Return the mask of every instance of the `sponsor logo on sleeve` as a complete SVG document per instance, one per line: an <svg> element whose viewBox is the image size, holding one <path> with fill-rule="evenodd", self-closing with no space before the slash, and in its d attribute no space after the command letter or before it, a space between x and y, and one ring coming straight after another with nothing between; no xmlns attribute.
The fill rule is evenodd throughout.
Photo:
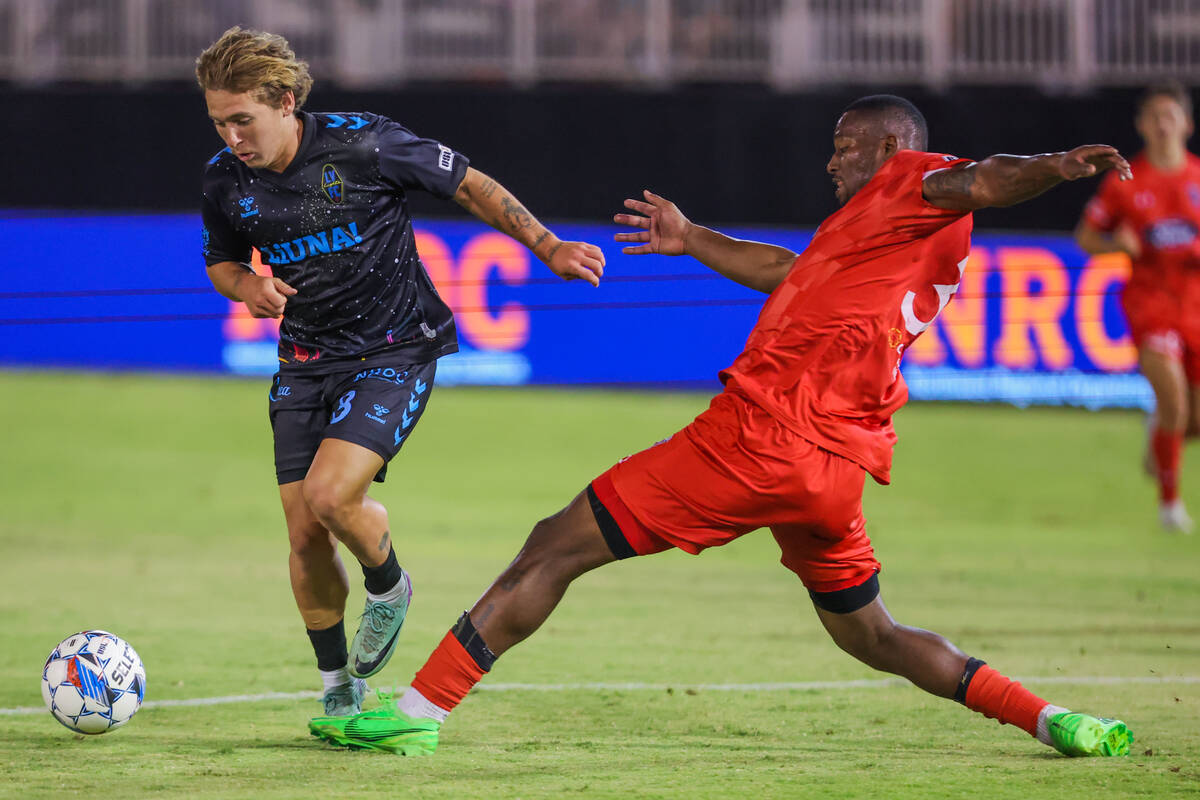
<svg viewBox="0 0 1200 800"><path fill-rule="evenodd" d="M365 417L381 424L385 424L388 422L385 418L390 412L391 410L379 404L373 404L373 413L367 411L364 415Z"/></svg>
<svg viewBox="0 0 1200 800"><path fill-rule="evenodd" d="M445 171L452 171L453 163L455 154L451 149L439 143L438 147L440 152L438 162L439 168Z"/></svg>

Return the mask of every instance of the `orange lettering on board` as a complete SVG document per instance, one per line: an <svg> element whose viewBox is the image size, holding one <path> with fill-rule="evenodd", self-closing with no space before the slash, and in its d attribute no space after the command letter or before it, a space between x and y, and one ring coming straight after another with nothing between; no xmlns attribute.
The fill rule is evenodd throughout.
<svg viewBox="0 0 1200 800"><path fill-rule="evenodd" d="M980 367L986 359L985 345L987 300L985 291L987 275L988 255L984 249L972 249L957 292L929 329L908 347L906 359L916 364L927 366L942 366L948 361L944 340L962 367Z"/></svg>
<svg viewBox="0 0 1200 800"><path fill-rule="evenodd" d="M1122 285L1128 280L1131 268L1128 256L1118 253L1097 255L1088 261L1080 278L1076 291L1076 323L1081 344L1088 357L1097 368L1108 371L1123 372L1133 369L1137 362L1137 353L1128 334L1115 339L1109 336L1104 320L1105 300L1111 289Z"/></svg>
<svg viewBox="0 0 1200 800"><path fill-rule="evenodd" d="M524 346L529 340L530 323L527 309L519 303L510 302L497 310L490 309L487 294L487 281L489 272L494 269L505 282L511 285L521 285L529 276L529 253L525 248L505 235L489 232L473 237L460 253L458 294L460 305L456 311L462 329L472 343L482 349L510 351Z"/></svg>
<svg viewBox="0 0 1200 800"><path fill-rule="evenodd" d="M444 241L439 236L418 229L413 235L420 259L443 301L453 310L457 311L457 292L454 277L454 259Z"/></svg>
<svg viewBox="0 0 1200 800"><path fill-rule="evenodd" d="M1046 367L1062 370L1072 365L1075 357L1062 332L1061 321L1069 302L1069 282L1066 269L1055 254L1045 249L1012 247L998 249L997 261L1002 280L1001 335L995 346L995 363L1012 368L1031 368L1036 365L1039 353Z"/></svg>

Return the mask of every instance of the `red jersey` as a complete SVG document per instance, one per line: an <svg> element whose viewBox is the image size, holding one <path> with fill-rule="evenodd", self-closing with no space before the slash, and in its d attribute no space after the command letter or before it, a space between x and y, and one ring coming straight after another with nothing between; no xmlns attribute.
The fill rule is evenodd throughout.
<svg viewBox="0 0 1200 800"><path fill-rule="evenodd" d="M888 483L895 435L890 418L907 401L907 388L898 368L903 351L926 329L956 291L970 250L971 213L937 208L923 199L922 182L927 173L966 162L952 156L902 150L888 160L850 201L824 221L783 282L769 296L742 354L721 375L726 391L740 394L768 412L783 425L822 448L858 463L880 483Z"/></svg>
<svg viewBox="0 0 1200 800"><path fill-rule="evenodd" d="M1143 154L1132 160L1133 179L1122 182L1114 170L1104 178L1096 194L1085 208L1084 219L1099 231L1110 232L1122 226L1128 226L1138 235L1143 254L1133 262L1131 276L1124 293L1128 306L1148 305L1162 311L1168 308L1182 320L1184 307L1197 308L1200 301L1200 190L1200 159L1189 153L1184 168L1174 172L1165 172L1153 167Z"/></svg>

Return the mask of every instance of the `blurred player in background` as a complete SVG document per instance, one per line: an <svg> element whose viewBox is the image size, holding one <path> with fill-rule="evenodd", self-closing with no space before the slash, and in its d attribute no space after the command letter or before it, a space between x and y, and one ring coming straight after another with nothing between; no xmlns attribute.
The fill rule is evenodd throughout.
<svg viewBox="0 0 1200 800"><path fill-rule="evenodd" d="M360 711L366 677L379 671L391 656L411 598L412 582L396 560L387 511L367 494L415 428L432 392L437 358L458 350L454 317L433 286L417 254L406 194L414 189L453 199L472 214L526 246L557 275L598 285L605 260L598 246L559 240L496 181L468 165L467 157L437 142L420 138L386 117L363 112L315 113L300 111L312 84L306 63L298 60L283 37L234 27L198 57L196 72L212 123L227 146L207 163L203 181L203 246L209 278L220 294L244 304L254 317L280 317L279 366L269 393L277 478L289 536L291 585L323 678L325 715L348 715ZM343 618L350 583L336 549L340 540L360 562L368 595L365 610L348 653ZM272 275L257 275L250 266L252 247L259 250Z"/></svg>
<svg viewBox="0 0 1200 800"><path fill-rule="evenodd" d="M1150 421L1145 465L1159 482L1160 524L1167 530L1190 532L1193 524L1179 495L1181 452L1184 436L1200 434L1200 160L1186 149L1193 130L1192 105L1186 89L1173 83L1146 89L1138 102L1135 123L1145 148L1133 162L1134 180L1120 182L1115 175L1107 176L1088 205L1076 231L1076 242L1089 254L1123 252L1132 259L1132 273L1121 297L1142 372L1154 391L1156 406Z"/></svg>
<svg viewBox="0 0 1200 800"><path fill-rule="evenodd" d="M925 690L1012 725L1069 755L1127 754L1132 737L1124 723L1068 711L1045 701L936 634L896 623L881 601L874 551L866 534L861 502L865 475L887 484L895 438L891 418L908 397L899 366L903 352L931 323L956 291L968 256L973 209L1022 203L1059 183L1111 170L1128 179L1130 167L1113 148L1099 144L1030 157L999 155L977 162L928 152L924 116L905 99L883 94L851 103L837 123L828 167L841 208L824 221L801 256L779 246L738 240L690 223L673 203L646 190L644 200L628 200L615 221L641 230L616 235L630 254L690 255L730 279L770 295L742 354L722 374L724 390L705 412L676 436L621 461L594 481L561 512L537 524L517 557L443 639L399 702L352 718L313 719L312 733L338 743L409 753L433 752L441 723L503 653L539 628L577 576L618 559L679 548L691 553L721 545L758 528L769 527L782 551L782 562L806 585L822 624L841 648L872 667L903 676Z"/></svg>

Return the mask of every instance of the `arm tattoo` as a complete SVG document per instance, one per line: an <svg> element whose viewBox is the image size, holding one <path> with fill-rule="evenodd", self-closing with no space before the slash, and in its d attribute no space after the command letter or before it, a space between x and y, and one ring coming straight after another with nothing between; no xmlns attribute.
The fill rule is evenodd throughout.
<svg viewBox="0 0 1200 800"><path fill-rule="evenodd" d="M546 259L547 264L552 260L558 249L562 246L563 242L561 240L548 252Z"/></svg>
<svg viewBox="0 0 1200 800"><path fill-rule="evenodd" d="M485 178L480 188L480 194L486 198L490 198L494 193L499 184L490 178Z"/></svg>
<svg viewBox="0 0 1200 800"><path fill-rule="evenodd" d="M926 178L927 186L932 190L931 194L942 195L957 195L966 198L970 197L975 183L976 177L974 169L948 169L937 172Z"/></svg>
<svg viewBox="0 0 1200 800"><path fill-rule="evenodd" d="M549 232L550 231L546 230L539 236L530 248L531 251L536 251L536 248L549 236Z"/></svg>
<svg viewBox="0 0 1200 800"><path fill-rule="evenodd" d="M382 536L379 543L378 548L379 552L383 552L387 550L389 544L390 538L389 532L385 531Z"/></svg>
<svg viewBox="0 0 1200 800"><path fill-rule="evenodd" d="M507 196L503 196L501 200L504 216L513 232L531 226L532 224L532 217L527 210Z"/></svg>
<svg viewBox="0 0 1200 800"><path fill-rule="evenodd" d="M524 576L526 571L526 567L522 565L511 565L497 582L498 587L509 592L513 591L521 581Z"/></svg>
<svg viewBox="0 0 1200 800"><path fill-rule="evenodd" d="M486 621L492 614L495 608L494 603L489 603L486 607L479 612L477 619L473 621L474 626L478 631L478 628L483 626Z"/></svg>

